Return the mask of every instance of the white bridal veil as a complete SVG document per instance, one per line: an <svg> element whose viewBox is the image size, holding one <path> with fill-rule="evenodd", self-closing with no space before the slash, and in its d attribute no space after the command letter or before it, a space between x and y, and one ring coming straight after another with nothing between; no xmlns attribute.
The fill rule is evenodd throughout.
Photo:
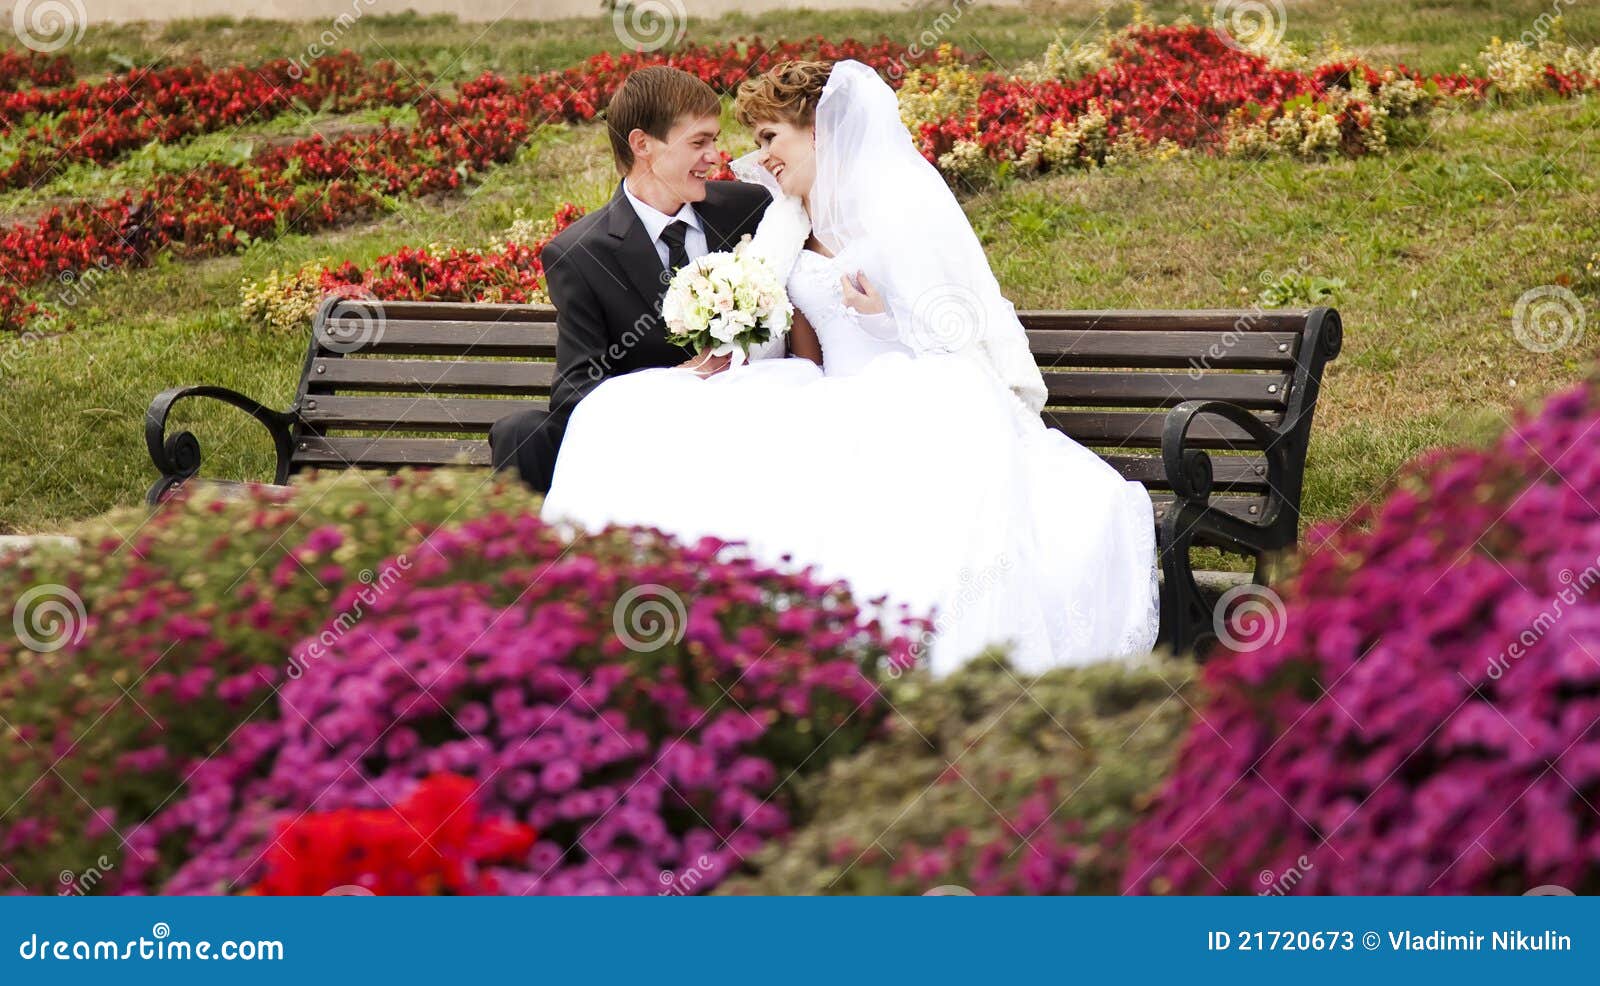
<svg viewBox="0 0 1600 986"><path fill-rule="evenodd" d="M800 232L802 246L808 230L849 270L862 270L883 295L902 341L917 352L961 352L982 358L1034 416L1045 403L1046 391L1013 305L1002 294L978 239L943 177L917 150L900 118L896 94L870 66L846 59L833 65L816 111L816 170L809 228ZM784 196L770 175L757 163L759 151L732 163L739 178L765 184L783 208L769 233L757 232L756 240L793 237L797 228L791 216L799 200ZM798 250L782 252L778 269L785 278Z"/></svg>

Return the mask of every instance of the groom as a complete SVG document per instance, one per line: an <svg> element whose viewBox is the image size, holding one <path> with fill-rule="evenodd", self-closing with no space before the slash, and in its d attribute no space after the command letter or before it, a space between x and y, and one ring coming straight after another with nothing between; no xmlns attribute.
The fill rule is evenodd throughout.
<svg viewBox="0 0 1600 986"><path fill-rule="evenodd" d="M705 374L724 368L727 357L702 356L667 342L660 304L673 271L708 252L731 250L744 234L753 234L771 196L758 185L734 181L707 181L706 174L719 167L720 99L708 85L682 70L653 66L630 74L604 111L614 160L623 180L607 205L574 223L546 245L541 255L550 297L557 310L556 376L548 409L528 410L496 421L489 434L494 469L515 469L534 490L548 491L566 424L576 404L605 378L647 368L688 365Z"/></svg>

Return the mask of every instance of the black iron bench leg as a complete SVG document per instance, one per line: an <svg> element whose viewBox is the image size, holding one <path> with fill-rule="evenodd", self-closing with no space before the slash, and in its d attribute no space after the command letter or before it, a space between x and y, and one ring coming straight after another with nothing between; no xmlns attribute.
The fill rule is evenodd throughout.
<svg viewBox="0 0 1600 986"><path fill-rule="evenodd" d="M1163 518L1159 542L1159 555L1163 578L1160 603L1161 610L1159 640L1179 654L1190 652L1202 637L1212 635L1210 610L1206 605L1192 570L1190 556L1193 540L1192 531L1181 525L1184 511L1176 509Z"/></svg>

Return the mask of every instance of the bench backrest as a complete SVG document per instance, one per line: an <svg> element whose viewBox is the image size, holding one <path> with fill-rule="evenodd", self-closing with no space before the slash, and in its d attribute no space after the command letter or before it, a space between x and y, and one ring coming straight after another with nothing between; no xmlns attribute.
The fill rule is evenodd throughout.
<svg viewBox="0 0 1600 986"><path fill-rule="evenodd" d="M319 310L297 400L302 423L295 431L291 470L348 465L377 468L489 462L486 433L493 422L517 409L544 405L554 378L555 312L548 306L333 300ZM1186 400L1219 400L1245 407L1278 429L1290 455L1292 488L1279 491L1297 513L1304 456L1323 366L1338 353L1342 334L1337 312L1319 307L1307 310L1019 312L1050 393L1044 421L1099 453L1125 476L1147 484L1160 505L1170 487L1158 450L1166 410ZM1237 427L1202 418L1191 432L1191 445L1211 449L1218 506L1247 519L1261 511L1267 477L1259 443Z"/></svg>

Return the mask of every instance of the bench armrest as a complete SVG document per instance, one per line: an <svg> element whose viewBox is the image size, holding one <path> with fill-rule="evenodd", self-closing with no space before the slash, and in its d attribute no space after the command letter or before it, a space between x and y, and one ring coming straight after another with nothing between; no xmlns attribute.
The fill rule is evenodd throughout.
<svg viewBox="0 0 1600 986"><path fill-rule="evenodd" d="M151 460L163 477L151 487L146 500L155 505L171 489L198 473L201 462L200 443L190 431L182 431L169 436L165 434L168 415L179 401L193 397L203 397L218 400L248 413L265 427L274 442L276 453L274 483L282 484L287 481L292 452L292 428L298 419L295 407L283 412L275 411L244 395L225 387L204 385L173 388L163 391L154 398L145 415L145 436Z"/></svg>
<svg viewBox="0 0 1600 986"><path fill-rule="evenodd" d="M1208 510L1212 492L1213 472L1211 458L1207 451L1187 446L1189 429L1201 415L1213 415L1243 429L1262 447L1267 465L1267 503L1260 520L1253 522L1257 527L1274 527L1285 504L1282 492L1288 468L1289 436L1238 405L1222 401L1193 400L1181 403L1170 410L1165 419L1162 437L1162 454L1164 469L1178 499L1200 510ZM1224 515L1229 523L1246 523L1228 515Z"/></svg>

